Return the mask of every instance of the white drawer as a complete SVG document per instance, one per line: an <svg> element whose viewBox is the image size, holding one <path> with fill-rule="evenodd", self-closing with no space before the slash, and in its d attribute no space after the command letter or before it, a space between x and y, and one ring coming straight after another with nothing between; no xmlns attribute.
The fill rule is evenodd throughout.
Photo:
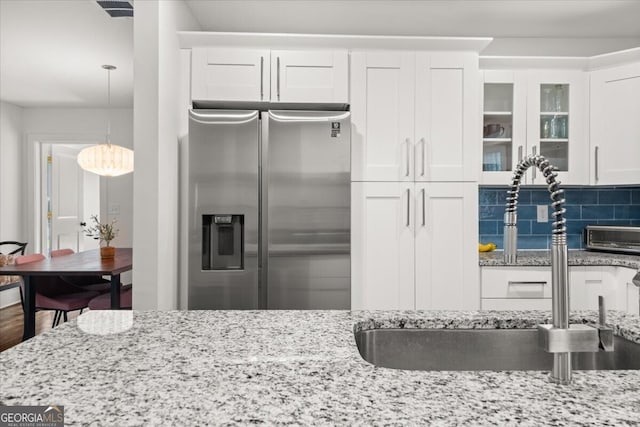
<svg viewBox="0 0 640 427"><path fill-rule="evenodd" d="M552 306L552 300L548 298L485 298L481 299L481 309L484 310L551 310Z"/></svg>
<svg viewBox="0 0 640 427"><path fill-rule="evenodd" d="M551 288L551 272L549 267L532 268L514 267L483 267L481 275L481 298L519 298L523 299L530 298L551 298L552 293Z"/></svg>

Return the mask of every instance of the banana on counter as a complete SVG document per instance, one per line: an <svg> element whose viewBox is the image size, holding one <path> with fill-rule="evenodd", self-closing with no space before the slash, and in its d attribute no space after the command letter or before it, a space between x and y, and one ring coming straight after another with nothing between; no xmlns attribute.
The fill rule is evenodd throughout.
<svg viewBox="0 0 640 427"><path fill-rule="evenodd" d="M480 253L481 252L490 252L496 249L496 244L492 242L488 242L490 243L482 244L480 243L478 247Z"/></svg>

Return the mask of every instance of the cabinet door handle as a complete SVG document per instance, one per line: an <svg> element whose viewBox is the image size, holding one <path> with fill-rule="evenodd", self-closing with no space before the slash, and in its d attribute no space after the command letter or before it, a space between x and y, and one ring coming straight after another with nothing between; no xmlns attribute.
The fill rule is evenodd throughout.
<svg viewBox="0 0 640 427"><path fill-rule="evenodd" d="M406 171L405 176L408 177L410 176L410 139L408 138L405 139L406 149Z"/></svg>
<svg viewBox="0 0 640 427"><path fill-rule="evenodd" d="M421 176L424 177L425 175L425 159L426 143L425 138L421 138L421 149L422 147L421 154Z"/></svg>
<svg viewBox="0 0 640 427"><path fill-rule="evenodd" d="M262 55L260 58L260 99L263 100L264 96L264 84L263 80L264 72L264 58Z"/></svg>
<svg viewBox="0 0 640 427"><path fill-rule="evenodd" d="M599 178L599 146L595 146L595 154L594 152L595 158L595 162L594 166L595 170L595 179L596 183L598 182Z"/></svg>
<svg viewBox="0 0 640 427"><path fill-rule="evenodd" d="M407 202L406 223L406 226L409 227L410 225L410 189L408 189L406 190Z"/></svg>
<svg viewBox="0 0 640 427"><path fill-rule="evenodd" d="M281 58L277 57L277 96L278 102L280 99L280 59Z"/></svg>
<svg viewBox="0 0 640 427"><path fill-rule="evenodd" d="M425 227L426 225L426 192L425 188L422 188L421 192L422 202L422 226Z"/></svg>
<svg viewBox="0 0 640 427"><path fill-rule="evenodd" d="M518 147L518 162L522 161L523 159L523 146L521 145L519 146Z"/></svg>

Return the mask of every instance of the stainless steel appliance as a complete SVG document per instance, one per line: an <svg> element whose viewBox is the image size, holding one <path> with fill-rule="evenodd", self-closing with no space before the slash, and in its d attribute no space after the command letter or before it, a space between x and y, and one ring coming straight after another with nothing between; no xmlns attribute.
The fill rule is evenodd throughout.
<svg viewBox="0 0 640 427"><path fill-rule="evenodd" d="M188 211L188 308L196 309L350 309L350 115L349 111L227 110L211 110L195 109L190 112L189 132Z"/></svg>
<svg viewBox="0 0 640 427"><path fill-rule="evenodd" d="M585 244L586 248L592 250L616 252L635 254L640 254L640 226L617 226L595 225L588 225L585 229Z"/></svg>

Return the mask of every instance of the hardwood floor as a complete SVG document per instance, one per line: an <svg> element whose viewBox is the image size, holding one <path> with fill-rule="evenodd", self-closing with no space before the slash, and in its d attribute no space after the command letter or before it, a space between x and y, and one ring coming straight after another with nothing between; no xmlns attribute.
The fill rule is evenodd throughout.
<svg viewBox="0 0 640 427"><path fill-rule="evenodd" d="M13 305L0 309L0 352L8 349L20 343L22 338L23 330L23 312L20 302ZM53 320L54 311L40 311L36 313L36 335L51 329L51 324ZM79 311L69 313L69 319L78 317Z"/></svg>

